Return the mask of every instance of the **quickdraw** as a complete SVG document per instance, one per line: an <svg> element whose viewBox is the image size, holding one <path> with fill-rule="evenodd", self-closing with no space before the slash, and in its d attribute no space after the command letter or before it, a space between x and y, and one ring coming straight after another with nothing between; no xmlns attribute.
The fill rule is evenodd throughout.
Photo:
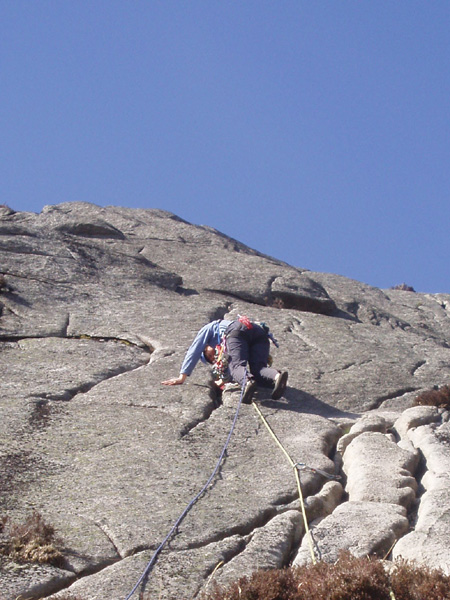
<svg viewBox="0 0 450 600"><path fill-rule="evenodd" d="M337 480L341 479L341 476L332 474L329 473L320 469L314 468L309 466L304 463L297 462L294 466L295 467L299 470L308 471L310 472L319 474L331 480Z"/></svg>

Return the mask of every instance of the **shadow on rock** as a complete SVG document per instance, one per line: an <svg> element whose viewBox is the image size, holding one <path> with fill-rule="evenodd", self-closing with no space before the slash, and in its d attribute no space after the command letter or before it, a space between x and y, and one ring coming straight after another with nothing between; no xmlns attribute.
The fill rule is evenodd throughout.
<svg viewBox="0 0 450 600"><path fill-rule="evenodd" d="M325 403L314 396L304 391L288 386L283 397L279 400L272 400L270 397L270 392L265 390L258 390L258 397L256 398L264 407L280 410L287 410L299 413L314 414L330 419L355 419L360 418L361 414L344 411Z"/></svg>

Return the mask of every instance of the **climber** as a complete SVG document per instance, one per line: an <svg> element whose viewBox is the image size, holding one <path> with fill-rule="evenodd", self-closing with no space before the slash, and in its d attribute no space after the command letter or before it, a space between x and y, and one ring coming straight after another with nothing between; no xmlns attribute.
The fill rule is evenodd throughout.
<svg viewBox="0 0 450 600"><path fill-rule="evenodd" d="M192 372L200 359L213 365L217 364L218 357L221 353L220 348L225 349L226 357L226 369L229 373L230 379L242 386L244 382L247 363L249 367L242 400L245 403L250 403L257 385L273 388L272 399L279 399L283 394L286 387L288 375L287 371L281 372L268 366L270 345L269 338L273 338L265 325L252 322L246 317L239 317L238 321L216 320L204 326L197 334L186 354L181 367L179 376L160 382L164 385L181 385Z"/></svg>

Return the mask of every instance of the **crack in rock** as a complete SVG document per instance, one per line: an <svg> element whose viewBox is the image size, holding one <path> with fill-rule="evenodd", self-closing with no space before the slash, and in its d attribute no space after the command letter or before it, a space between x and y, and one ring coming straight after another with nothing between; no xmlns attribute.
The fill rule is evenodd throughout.
<svg viewBox="0 0 450 600"><path fill-rule="evenodd" d="M114 549L118 557L117 561L110 561L109 564L104 564L105 567L124 558L121 554L116 544L113 539L109 534L106 527L102 526L102 524L97 522L93 522L94 525L103 533L106 538L110 543ZM111 445L113 444L109 444L109 446ZM97 571L101 569L97 569Z"/></svg>
<svg viewBox="0 0 450 600"><path fill-rule="evenodd" d="M343 433L345 427L381 428L386 454L377 459L367 445L365 466L356 442L345 467L353 460L352 474L338 482L323 482L321 476L301 475L308 521L325 530L322 543L366 550L378 535L372 549L388 542L382 533L401 535L408 516L414 527L409 555L435 564L435 554L422 534L440 543L443 564L448 565L448 471L433 473L432 462L443 464L449 446L436 433L449 433L443 423L427 431L437 444L433 453L415 420L408 416L408 435L399 434L406 421L392 425L412 402L416 391L444 385L449 376L450 295L388 293L340 276L300 270L252 250L211 229L195 227L162 211L101 208L79 202L44 209L40 215L0 211L2 233L13 234L0 244L4 249L1 267L13 289L7 291L0 281L0 307L3 338L0 369L4 368L1 426L3 437L2 469L6 475L0 501L13 518L34 505L50 518L67 542L69 558L77 572L90 565L102 575L73 584L70 591L82 598L118 598L146 559L146 553L122 558L125 554L164 538L167 523L206 480L217 459L236 398L221 401L209 392L203 374L176 391L159 387L194 327L225 315L249 314L268 323L281 344L274 352L275 365L290 371L290 384L283 400L272 402L262 391L256 397L275 410L267 416L294 455L323 470L341 469L338 450L353 443L348 436L338 441L324 417ZM193 598L221 559L234 563L237 576L258 567L261 555L285 543L293 531L287 526L276 531L277 541L268 539L278 517L286 526L292 509L298 519L299 500L292 474L277 454L266 456L260 427L254 427L248 409L244 406L223 467L218 472L215 489L192 512L153 572L165 585L150 581L151 598ZM392 510L380 502L374 508L348 499L373 482L372 494L398 494L415 485L399 467L392 477L395 444L409 451L414 437L427 459L414 475L419 484L417 520L411 507ZM48 572L38 572L39 581L47 581ZM218 288L209 294L203 286ZM376 415L369 409L382 406ZM72 403L55 402L75 398Z"/></svg>
<svg viewBox="0 0 450 600"><path fill-rule="evenodd" d="M129 368L124 366L115 368L113 372L104 376L103 379L96 381L83 383L75 387L66 389L58 393L48 393L30 394L28 397L40 400L61 401L67 402L72 400L79 395L85 394L106 381L137 370L146 365L140 365L137 367Z"/></svg>
<svg viewBox="0 0 450 600"><path fill-rule="evenodd" d="M418 370L428 363L427 362L426 360L419 360L411 369L411 375L416 375ZM413 391L415 391L414 389Z"/></svg>
<svg viewBox="0 0 450 600"><path fill-rule="evenodd" d="M213 413L220 407L216 405L213 399L211 399L211 402L203 406L202 414L199 416L194 418L185 424L183 428L180 431L180 438L186 438L190 434L196 430L196 428L206 423Z"/></svg>
<svg viewBox="0 0 450 600"><path fill-rule="evenodd" d="M386 401L394 399L399 398L409 393L417 391L420 388L414 387L408 387L404 388L397 390L385 395L378 398L373 401L370 406L371 410L379 409Z"/></svg>
<svg viewBox="0 0 450 600"><path fill-rule="evenodd" d="M257 515L246 523L238 526L231 526L223 531L219 534L210 537L198 542L188 543L181 548L183 550L192 550L205 547L212 544L216 544L234 536L238 536L242 538L247 538L248 536L252 536L255 531L262 528L276 516L279 514L276 508L267 508L262 511L260 515Z"/></svg>

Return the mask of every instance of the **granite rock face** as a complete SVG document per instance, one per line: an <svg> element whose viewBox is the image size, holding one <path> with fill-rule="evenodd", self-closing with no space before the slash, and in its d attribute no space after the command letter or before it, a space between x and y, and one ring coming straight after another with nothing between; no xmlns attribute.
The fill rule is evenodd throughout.
<svg viewBox="0 0 450 600"><path fill-rule="evenodd" d="M183 386L165 387L159 382L177 374L185 352L198 329L211 319L244 315L268 323L281 346L273 349L274 366L290 371L287 391L279 401L270 400L270 392L258 390L255 401L275 435L299 467L305 510L318 556L333 561L344 547L358 555L405 556L448 571L450 437L447 412L435 407L413 407L414 398L423 391L450 382L450 296L377 289L343 277L298 269L258 252L210 228L190 224L167 212L70 203L46 207L40 214L15 212L0 206L0 370L3 379L0 406L0 515L21 523L34 509L56 528L65 561L60 567L18 564L0 555L0 587L3 600L48 596L66 589L81 598L126 598L178 518L208 480L216 465L235 417L240 390L226 390L220 399L212 387L208 369L200 364ZM312 560L293 469L253 406L242 404L224 460L215 478L181 522L139 588L148 598L192 598L216 581L223 584L260 568L276 568Z"/></svg>

